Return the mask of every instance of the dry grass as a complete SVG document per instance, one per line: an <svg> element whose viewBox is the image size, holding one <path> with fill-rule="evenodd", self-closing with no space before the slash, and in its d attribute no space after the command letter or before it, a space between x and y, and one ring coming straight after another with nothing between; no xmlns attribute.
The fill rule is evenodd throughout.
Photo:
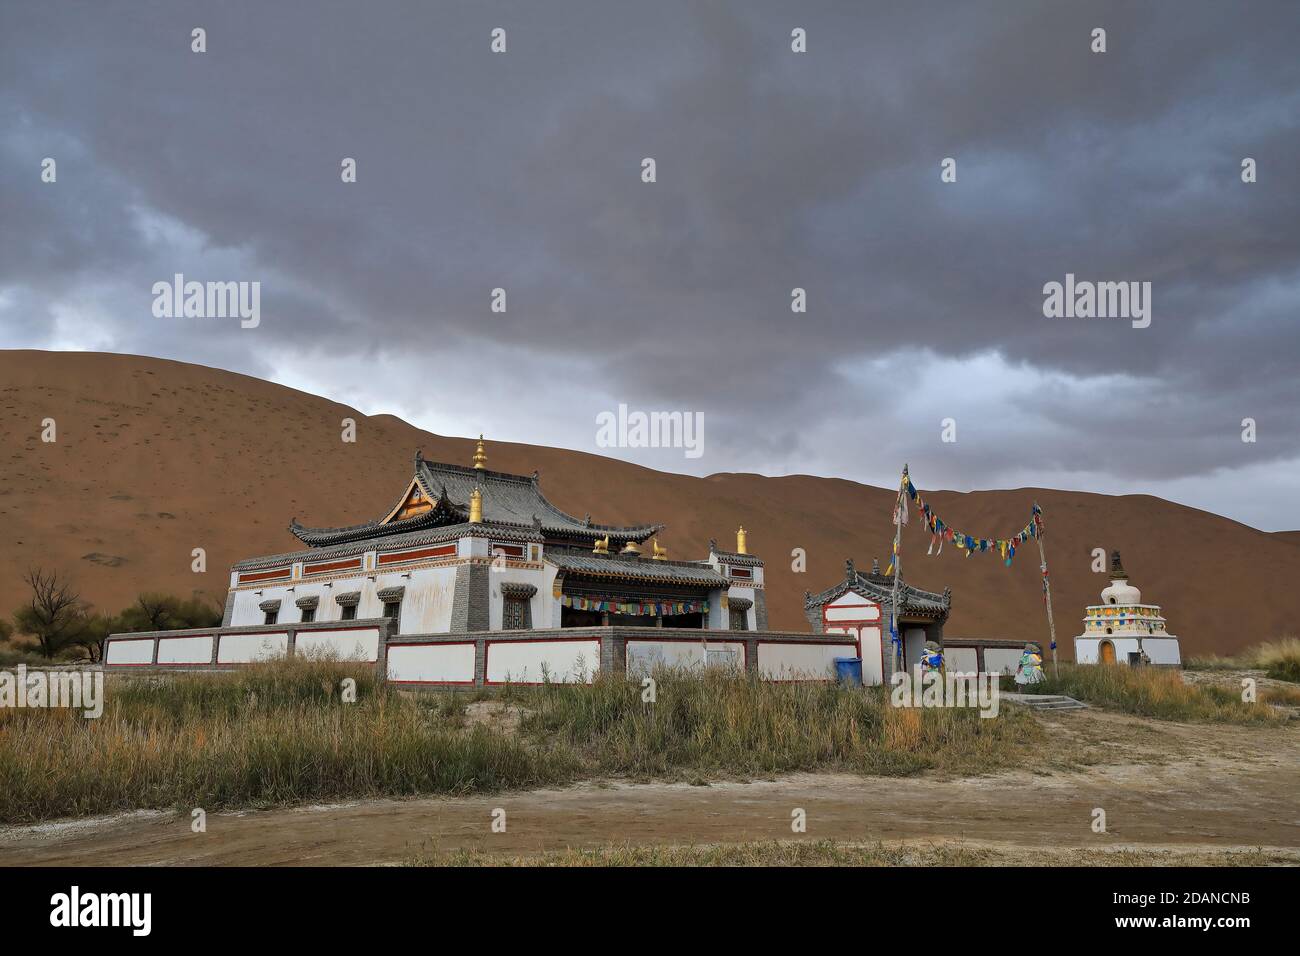
<svg viewBox="0 0 1300 956"><path fill-rule="evenodd" d="M372 670L328 662L287 661L251 667L234 674L177 675L158 679L115 682L108 691L103 717L88 721L72 710L2 710L0 718L0 822L15 823L141 808L200 807L210 810L335 798L470 792L551 784L571 778L578 768L565 754L545 755L515 739L480 729L466 732L449 725L427 706L377 687ZM338 688L346 676L357 680L358 702L344 704Z"/></svg>
<svg viewBox="0 0 1300 956"><path fill-rule="evenodd" d="M1263 670L1269 678L1300 683L1300 639L1292 636L1284 636L1274 641L1261 644L1234 657L1225 657L1217 655L1206 655L1189 658L1184 665L1191 670Z"/></svg>
<svg viewBox="0 0 1300 956"><path fill-rule="evenodd" d="M468 718L465 698L457 694L409 695L376 684L372 669L325 661L292 660L248 667L236 673L112 679L101 719L88 720L69 710L0 709L0 824L147 808L238 808L332 799L524 789L602 777L691 779L811 770L847 770L867 774L902 775L932 768L970 774L1019 764L1045 736L1032 716L1004 708L1000 717L984 720L972 711L894 709L881 689L862 691L826 684L771 684L742 675L658 672L657 703L643 703L639 684L612 677L598 678L591 686L553 685L509 691L521 719L517 728ZM357 680L358 702L343 703L338 689L345 676Z"/></svg>
<svg viewBox="0 0 1300 956"><path fill-rule="evenodd" d="M974 709L900 709L891 706L885 688L850 689L829 683L768 683L751 676L712 671L700 675L666 669L655 671L657 702L643 703L641 685L612 676L599 677L588 687L553 685L536 690L521 730L538 739L556 739L574 748L588 765L606 774L662 778L684 770L750 775L810 769L832 769L878 775L901 775L931 769L981 773L1017 764L1045 735L1028 714L1005 707L997 718L983 720Z"/></svg>
<svg viewBox="0 0 1300 956"><path fill-rule="evenodd" d="M1300 682L1300 639L1293 637L1284 637L1277 641L1261 645L1254 653L1254 657L1259 667L1265 670L1267 676L1274 679L1295 682Z"/></svg>
<svg viewBox="0 0 1300 956"><path fill-rule="evenodd" d="M1290 718L1270 707L1254 703L1243 703L1239 689L1185 682L1178 670L1153 667L1136 668L1120 665L1079 665L1061 664L1059 677L1052 677L1049 670L1044 681L1033 686L1032 691L1038 694L1062 694L1093 704L1143 716L1177 721L1208 721L1241 724L1267 725L1284 723Z"/></svg>
<svg viewBox="0 0 1300 956"><path fill-rule="evenodd" d="M434 851L418 852L408 859L407 865L461 867L690 867L817 866L896 867L1047 865L1051 866L1263 866L1296 865L1299 856L1294 852L1260 849L1222 851L1204 850L1043 848L1014 850L957 844L865 844L810 840L758 842L726 845L646 846L615 844L592 849L570 849L529 856L492 855L481 850Z"/></svg>

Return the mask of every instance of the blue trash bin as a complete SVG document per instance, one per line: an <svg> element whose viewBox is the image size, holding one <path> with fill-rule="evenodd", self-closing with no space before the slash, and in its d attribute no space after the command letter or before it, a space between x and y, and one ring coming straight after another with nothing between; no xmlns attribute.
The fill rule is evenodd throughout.
<svg viewBox="0 0 1300 956"><path fill-rule="evenodd" d="M857 657L849 657L845 658L835 658L834 663L837 681L854 686L862 686L862 659Z"/></svg>

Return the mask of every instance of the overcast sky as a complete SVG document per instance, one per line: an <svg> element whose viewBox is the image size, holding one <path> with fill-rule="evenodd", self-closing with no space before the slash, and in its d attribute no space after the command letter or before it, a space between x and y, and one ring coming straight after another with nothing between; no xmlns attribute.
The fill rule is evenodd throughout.
<svg viewBox="0 0 1300 956"><path fill-rule="evenodd" d="M1038 486L1159 495L1273 530L1300 527L1300 9L1298 2L942 3L570 2L46 2L0 0L0 345L136 353L209 364L268 378L440 432L577 448L680 472L812 473L892 486L905 459L922 489ZM1151 326L1137 329L1125 318L1045 318L1043 285L1070 274L1089 281L1150 281ZM181 272L189 280L261 282L260 326L219 318L155 318L152 285ZM619 407L703 414L703 451L597 447L597 415ZM792 288L807 289L807 313L791 312ZM357 182L341 182L343 158L356 158ZM1257 161L1257 183L1242 183L1243 158ZM191 52L193 28L206 29L207 52ZM793 29L807 30L807 53L791 51ZM44 158L57 160L57 182L41 182ZM941 161L956 159L956 182L941 182ZM1257 442L1242 442L1242 419L1256 420ZM1091 52L1095 27L1106 29L1106 53ZM506 289L506 313L489 309L496 287ZM506 30L506 53L489 48L496 27ZM643 158L656 160L656 182L642 182ZM943 419L955 420L956 442L943 442Z"/></svg>

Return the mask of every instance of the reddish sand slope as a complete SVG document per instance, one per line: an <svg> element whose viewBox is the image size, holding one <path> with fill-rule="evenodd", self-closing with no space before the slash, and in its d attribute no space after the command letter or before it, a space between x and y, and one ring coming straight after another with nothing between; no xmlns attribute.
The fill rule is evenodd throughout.
<svg viewBox="0 0 1300 956"><path fill-rule="evenodd" d="M70 572L85 597L101 609L117 610L143 588L223 598L229 565L240 558L298 547L286 528L292 516L309 525L344 525L380 517L393 505L409 480L417 447L430 459L470 463L473 442L425 433L390 415L367 417L345 406L258 379L195 365L124 355L2 351L0 366L0 614L16 607L24 595L20 574L32 564ZM1185 653L1228 653L1296 630L1300 609L1300 551L1293 534L1268 534L1221 517L1144 495L1106 496L1035 488L971 493L933 492L921 487L941 516L973 533L1010 534L1024 525L1033 499L1045 508L1061 651L1068 657L1085 607L1106 582L1091 569L1093 548L1118 549L1147 600L1162 604ZM750 550L766 559L772 627L806 629L801 596L841 580L846 556L864 567L889 554L891 491L839 479L721 474L702 479L662 473L596 456L544 447L495 443L489 437L490 468L520 473L541 470L543 488L558 507L608 523L666 522L661 540L675 557L701 558L711 536L729 548L741 523L749 530ZM925 557L927 537L915 524L905 531L906 578L922 587L955 591L949 634L1043 639L1046 628L1036 556L1028 551L1006 569L992 555L967 559L950 547L939 557ZM344 416L358 420L358 441L343 445L338 436ZM191 549L207 549L208 573L191 573ZM58 442L45 444L39 436L43 418L56 419ZM790 555L796 547L807 551L807 572L793 573Z"/></svg>

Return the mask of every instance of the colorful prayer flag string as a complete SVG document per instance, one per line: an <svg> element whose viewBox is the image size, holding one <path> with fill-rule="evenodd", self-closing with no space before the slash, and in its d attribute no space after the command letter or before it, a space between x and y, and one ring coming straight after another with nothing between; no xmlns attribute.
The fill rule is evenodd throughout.
<svg viewBox="0 0 1300 956"><path fill-rule="evenodd" d="M977 553L996 552L1008 568L1012 563L1019 547L1032 538L1037 538L1042 536L1041 510L1037 504L1033 505L1031 521L1016 534L1004 539L976 537L955 529L939 518L916 488L910 478L905 475L904 482L907 498L911 499L920 513L931 536L928 554L942 553L943 543L949 541L965 552L968 558ZM895 524L907 524L907 509L905 500L895 508L901 509L901 513L896 511Z"/></svg>

